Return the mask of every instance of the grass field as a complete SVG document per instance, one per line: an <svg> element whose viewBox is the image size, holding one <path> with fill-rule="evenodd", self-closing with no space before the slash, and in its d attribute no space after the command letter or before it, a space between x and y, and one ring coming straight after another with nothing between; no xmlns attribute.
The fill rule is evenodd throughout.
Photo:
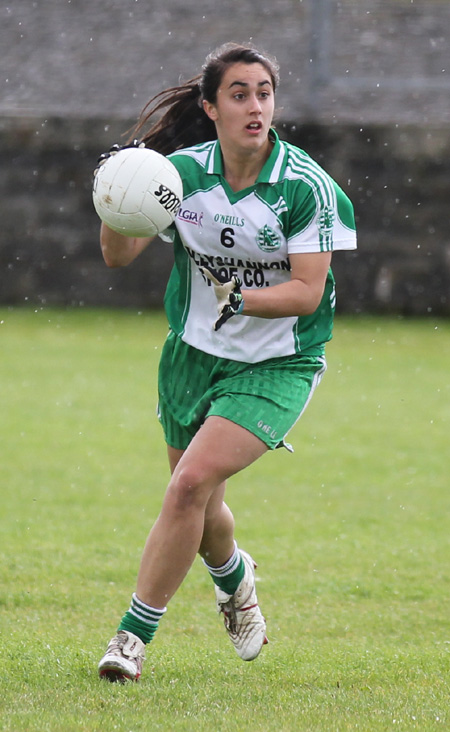
<svg viewBox="0 0 450 732"><path fill-rule="evenodd" d="M450 368L450 321L339 317L328 353L329 371L307 411L290 435L296 453L274 452L229 482L228 500L236 515L238 542L259 560L258 596L268 622L270 643L250 665L239 661L214 610L212 584L199 560L175 597L153 643L139 685L111 685L97 678L96 665L130 599L144 538L159 509L168 476L162 434L155 416L157 362L166 330L164 315L133 312L3 308L0 312L1 458L0 626L1 630L0 729L11 732L134 732L151 730L280 732L354 730L450 730L450 493L449 488Z"/></svg>

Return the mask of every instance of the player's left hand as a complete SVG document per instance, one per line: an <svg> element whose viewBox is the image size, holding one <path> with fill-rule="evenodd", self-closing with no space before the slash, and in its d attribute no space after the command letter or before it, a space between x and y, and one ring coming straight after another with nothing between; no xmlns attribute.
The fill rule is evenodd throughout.
<svg viewBox="0 0 450 732"><path fill-rule="evenodd" d="M217 300L217 308L219 317L214 324L214 330L218 331L225 322L235 315L241 314L244 306L244 301L241 292L241 280L234 274L229 281L215 270L204 267L199 267L201 273L212 282Z"/></svg>

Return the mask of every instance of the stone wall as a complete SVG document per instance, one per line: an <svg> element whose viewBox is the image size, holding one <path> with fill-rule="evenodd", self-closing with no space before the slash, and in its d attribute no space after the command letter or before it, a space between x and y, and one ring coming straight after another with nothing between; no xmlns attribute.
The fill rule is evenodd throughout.
<svg viewBox="0 0 450 732"><path fill-rule="evenodd" d="M209 0L186 2L179 0L15 0L0 6L0 44L2 48L2 73L0 77L0 303L160 306L171 261L171 248L158 241L126 270L109 271L102 262L98 242L98 223L90 198L92 170L99 153L110 147L133 122L150 96L197 72L208 52L225 41L252 42L279 58L282 82L277 93L282 133L321 162L349 194L355 205L360 246L356 253L337 253L333 264L339 287L338 308L352 312L449 313L450 251L448 224L450 89L448 50L450 39L450 3L446 0L285 0Z"/></svg>
<svg viewBox="0 0 450 732"><path fill-rule="evenodd" d="M122 270L110 270L103 264L98 243L98 221L91 202L92 170L99 153L120 137L127 124L98 120L3 118L0 122L0 193L2 204L2 223L0 245L0 303L5 304L112 305L142 308L160 306L172 256L170 245L157 241L133 264ZM399 312L407 314L450 313L450 240L448 230L448 182L450 178L450 142L446 129L422 129L415 127L324 125L296 125L286 122L278 125L281 136L303 147L333 175L354 202L358 225L359 247L357 253L335 253L333 265L338 284L338 307L345 312Z"/></svg>
<svg viewBox="0 0 450 732"><path fill-rule="evenodd" d="M335 254L333 266L339 288L338 299L343 310L413 314L450 314L450 244L448 202L450 173L450 140L447 129L424 129L413 126L396 127L375 125L367 127L304 127L293 141L299 144L304 143L309 153L323 164L348 193L355 206L359 245L357 253Z"/></svg>
<svg viewBox="0 0 450 732"><path fill-rule="evenodd" d="M277 99L285 117L302 123L314 120L323 124L343 123L444 125L450 123L448 50L450 41L450 3L446 0L281 0L190 0L68 0L13 0L0 4L0 46L2 50L2 72L0 76L0 116L127 119L134 116L154 93L198 72L208 52L226 41L252 42L277 57L281 68L281 82Z"/></svg>

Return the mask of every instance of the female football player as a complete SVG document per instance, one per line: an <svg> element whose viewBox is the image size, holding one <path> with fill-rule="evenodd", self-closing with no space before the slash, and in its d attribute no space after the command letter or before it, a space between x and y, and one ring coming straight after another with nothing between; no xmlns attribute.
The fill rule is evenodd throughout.
<svg viewBox="0 0 450 732"><path fill-rule="evenodd" d="M169 156L183 180L183 200L175 222L163 235L173 240L175 261L164 299L170 331L162 353L159 374L159 414L167 445L171 476L160 513L147 538L131 604L98 667L100 675L112 680L139 679L147 645L151 640L172 596L181 584L199 552L215 584L216 600L237 655L248 662L258 655L266 641L266 624L255 593L255 564L250 555L238 548L234 536L234 518L224 499L227 480L262 456L267 450L286 445L285 438L306 407L325 370L324 346L331 337L335 300L334 281L330 266L332 250L356 248L353 206L340 188L305 152L279 139L273 125L278 69L275 61L252 47L226 44L208 57L200 75L151 99L132 134L141 138L130 145L144 145ZM130 264L148 246L150 239L126 238L102 224L100 238L104 261L112 268Z"/></svg>

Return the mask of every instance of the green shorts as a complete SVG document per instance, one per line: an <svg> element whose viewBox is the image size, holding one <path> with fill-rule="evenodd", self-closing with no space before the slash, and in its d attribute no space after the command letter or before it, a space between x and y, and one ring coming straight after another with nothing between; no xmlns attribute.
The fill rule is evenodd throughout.
<svg viewBox="0 0 450 732"><path fill-rule="evenodd" d="M164 431L167 444L178 449L185 449L208 416L220 416L240 425L257 436L271 449L285 445L284 438L302 414L326 369L326 362L323 356L296 355L271 359L254 364L239 362L210 355L192 347L171 331L164 345L160 361L158 382L159 396L158 415Z"/></svg>

